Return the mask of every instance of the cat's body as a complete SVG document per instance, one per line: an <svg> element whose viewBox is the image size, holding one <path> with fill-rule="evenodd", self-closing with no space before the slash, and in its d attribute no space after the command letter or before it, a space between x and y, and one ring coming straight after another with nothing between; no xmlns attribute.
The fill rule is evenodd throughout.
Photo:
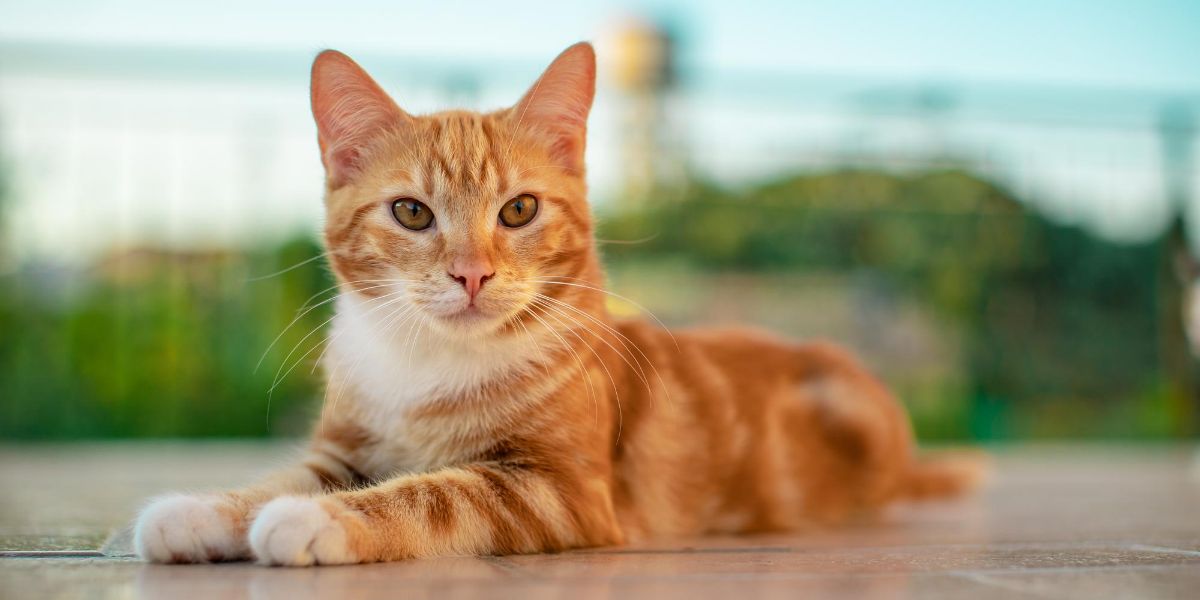
<svg viewBox="0 0 1200 600"><path fill-rule="evenodd" d="M515 108L484 115L458 111L417 118L400 111L350 59L327 51L314 64L313 104L328 176L326 242L342 292L324 358L327 381L325 404L306 459L254 488L205 496L171 496L150 505L139 519L136 542L142 556L155 561L196 562L254 557L265 563L297 565L379 561L431 555L527 553L637 541L658 536L788 530L874 508L897 498L956 492L968 486L972 471L951 463L919 464L905 414L886 389L844 353L826 344L795 344L746 329L674 331L642 321L615 321L609 316L582 178L584 127L595 80L591 47L578 44L562 54Z"/></svg>

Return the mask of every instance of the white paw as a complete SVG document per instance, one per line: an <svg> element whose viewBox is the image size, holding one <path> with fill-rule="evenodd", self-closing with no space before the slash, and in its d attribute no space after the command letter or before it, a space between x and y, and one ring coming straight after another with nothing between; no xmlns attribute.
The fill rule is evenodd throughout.
<svg viewBox="0 0 1200 600"><path fill-rule="evenodd" d="M155 500L140 513L135 527L134 541L137 554L147 561L163 563L198 563L242 559L248 556L246 541L236 534L234 524L229 516L219 510L221 500L216 498L181 495L170 495Z"/></svg>
<svg viewBox="0 0 1200 600"><path fill-rule="evenodd" d="M354 563L358 561L349 548L346 530L317 499L298 497L280 497L268 503L261 509L250 530L249 538L252 549L259 562L269 565L304 566Z"/></svg>

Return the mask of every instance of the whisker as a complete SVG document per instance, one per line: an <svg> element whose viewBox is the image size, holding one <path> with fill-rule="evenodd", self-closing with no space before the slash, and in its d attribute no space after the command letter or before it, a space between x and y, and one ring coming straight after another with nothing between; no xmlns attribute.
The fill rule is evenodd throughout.
<svg viewBox="0 0 1200 600"><path fill-rule="evenodd" d="M623 429L623 409L620 400L619 389L611 372L606 363L593 346L587 343L585 339L571 328L567 328L568 332L572 333L583 345L591 351L606 373L611 383L618 414L618 428L615 441L619 442ZM577 320L571 317L560 309L556 309L551 305L542 303L543 307L552 311L587 331L597 335ZM557 323L562 323L558 316L547 313L548 317L554 318Z"/></svg>
<svg viewBox="0 0 1200 600"><path fill-rule="evenodd" d="M283 274L325 257L330 253L326 251L283 269L267 275L251 278L245 280L247 283L259 281L271 278Z"/></svg>
<svg viewBox="0 0 1200 600"><path fill-rule="evenodd" d="M597 238L595 238L595 241L600 244L623 245L633 245L645 243L653 240L659 237L661 232L656 232L656 233L640 238L632 240L612 240Z"/></svg>
<svg viewBox="0 0 1200 600"><path fill-rule="evenodd" d="M269 392L273 392L287 375L291 373L299 363L313 351L318 346L315 345L307 352L296 360L287 371L280 375L289 360L303 342L308 339L319 330L336 318L336 314L324 321L303 337L293 348L284 359L279 371L277 373ZM405 290L400 290L377 297L371 301L377 302L390 297L399 296L402 301ZM376 306L366 314L370 314L382 307L390 304L396 300L393 299L379 306Z"/></svg>
<svg viewBox="0 0 1200 600"><path fill-rule="evenodd" d="M585 328L609 347L630 367L646 387L647 391L652 399L651 387L644 369L640 363L636 364L625 355L626 351L633 357L630 345L638 352L646 362L654 370L657 377L657 369L641 349L626 336L607 324L588 313L566 302L541 294L535 294L542 300L552 302L583 316L589 319L604 331L613 335L624 348L625 352L620 351L603 337L589 328ZM669 395L665 382L658 376L659 381L665 393Z"/></svg>
<svg viewBox="0 0 1200 600"><path fill-rule="evenodd" d="M526 313L536 320L548 331L557 338L562 345L574 358L580 370L580 374L588 384L589 396L593 403L595 411L595 418L596 426L599 427L599 401L594 389L590 375L579 355L569 343L543 319L536 314L532 309Z"/></svg>
<svg viewBox="0 0 1200 600"><path fill-rule="evenodd" d="M535 337L532 334L527 326L522 322L519 317L512 320L523 329L526 335L533 344L539 355L539 365L541 366L543 373L547 376L549 376L549 372L545 353L541 345Z"/></svg>
<svg viewBox="0 0 1200 600"><path fill-rule="evenodd" d="M637 352L653 372L663 391L667 403L671 404L670 390L653 361L648 357L638 344L609 324L582 310L564 301L534 292L536 295L565 307L589 319L605 330L616 336L622 345L627 350L631 347ZM645 375L645 370L640 365L640 360L637 368L640 373L640 377L649 390L650 386ZM653 403L653 393L650 397Z"/></svg>
<svg viewBox="0 0 1200 600"><path fill-rule="evenodd" d="M529 95L529 99L525 102L517 121L510 134L506 149L506 161L510 161L515 140L518 134L525 115L540 88L543 78L539 77Z"/></svg>
<svg viewBox="0 0 1200 600"><path fill-rule="evenodd" d="M256 364L253 372L256 373L261 366L267 355L270 351L287 332L293 326L306 315L321 306L336 300L345 294L339 293L325 300L306 309L295 317L272 341L264 351ZM395 284L387 283L354 290L359 292L382 287L388 287Z"/></svg>
<svg viewBox="0 0 1200 600"><path fill-rule="evenodd" d="M415 319L410 330L410 339L407 345L407 353L405 359L409 366L413 367L413 353L417 345L417 341L421 333L422 327L422 323L419 319Z"/></svg>
<svg viewBox="0 0 1200 600"><path fill-rule="evenodd" d="M414 281L402 279L364 279L360 280L349 281L342 283L337 283L323 290L312 295L297 309L297 313L305 309L312 300L332 290L337 289L343 285L349 286L361 283L374 283L381 282L404 283L415 283ZM363 290L350 290L353 291L365 291Z"/></svg>
<svg viewBox="0 0 1200 600"><path fill-rule="evenodd" d="M678 343L668 327L651 311L639 303L629 298L613 292L594 286L575 283L555 281L546 279L531 279L526 281L546 284L570 286L591 290L609 295L632 304L636 307L645 312L667 333L678 351L680 350ZM574 279L580 281L588 281L583 279L571 277L555 277L561 279Z"/></svg>
<svg viewBox="0 0 1200 600"><path fill-rule="evenodd" d="M310 302L323 295L331 291L338 289L341 285L340 283L335 283L335 284L316 293L306 299L296 311L297 314L307 308Z"/></svg>
<svg viewBox="0 0 1200 600"><path fill-rule="evenodd" d="M266 427L269 432L269 424L270 410L273 399L273 394L276 389L299 364L319 346L328 341L330 337L326 336L321 340L317 342L307 351L296 360L286 372L282 372L291 357L300 346L306 340L334 319L336 315L330 317L314 328L295 344L281 363L280 368L277 372L271 386L268 391L268 396L266 408ZM403 293L404 289L375 298L372 298L368 303L380 301L390 296ZM329 300L342 296L340 293ZM321 354L324 355L324 349ZM377 306L372 312L378 308Z"/></svg>
<svg viewBox="0 0 1200 600"><path fill-rule="evenodd" d="M327 344L314 362L310 372L315 372L316 368L320 365L326 354L331 346L331 344ZM334 335L330 342L335 341L339 338L340 334L341 333ZM382 306L386 306L395 303L390 301ZM384 298L392 294L387 294L378 298L380 299ZM374 309L365 314L370 315L374 310ZM390 317L393 313L389 313ZM383 308L381 306L376 308Z"/></svg>
<svg viewBox="0 0 1200 600"><path fill-rule="evenodd" d="M583 170L565 165L553 164L544 164L525 168L519 172L516 176L518 178L530 171L545 168L555 168L560 169L569 173L577 174L582 172Z"/></svg>
<svg viewBox="0 0 1200 600"><path fill-rule="evenodd" d="M367 342L367 346L373 344L376 338L382 334L389 335L391 328L399 320L407 321L408 318L416 312L417 307L412 304L395 309L386 317L387 321L384 326L373 331ZM359 354L352 365L351 369L330 406L330 410L335 410L347 387L344 383L349 381L356 372L363 355ZM393 300L388 303L394 303L397 301Z"/></svg>

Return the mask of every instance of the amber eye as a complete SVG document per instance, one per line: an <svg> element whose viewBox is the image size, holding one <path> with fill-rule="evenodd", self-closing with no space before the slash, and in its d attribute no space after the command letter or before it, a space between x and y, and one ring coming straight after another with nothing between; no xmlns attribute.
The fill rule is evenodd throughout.
<svg viewBox="0 0 1200 600"><path fill-rule="evenodd" d="M433 213L426 205L419 201L409 198L403 198L394 201L392 205L392 211L397 221L406 228L412 230L422 230L428 228L433 222Z"/></svg>
<svg viewBox="0 0 1200 600"><path fill-rule="evenodd" d="M513 228L521 227L529 223L537 213L538 207L538 202L536 198L529 194L522 194L508 201L502 208L499 214L500 221L506 226Z"/></svg>

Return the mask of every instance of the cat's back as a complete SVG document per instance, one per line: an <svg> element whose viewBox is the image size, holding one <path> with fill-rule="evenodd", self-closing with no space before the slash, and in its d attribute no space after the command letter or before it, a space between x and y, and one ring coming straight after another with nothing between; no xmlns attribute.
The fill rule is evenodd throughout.
<svg viewBox="0 0 1200 600"><path fill-rule="evenodd" d="M748 427L752 431L772 421L791 421L794 435L807 428L796 422L819 418L828 411L864 411L871 414L866 419L903 423L902 412L889 390L851 352L838 345L824 340L798 341L752 327L700 327L669 330L645 321L627 321L617 324L618 330L641 348L650 366L637 365L650 375L645 382L636 377L626 378L626 407L636 413L649 406L647 418L671 430L672 426L709 428L719 438Z"/></svg>
<svg viewBox="0 0 1200 600"><path fill-rule="evenodd" d="M657 367L688 372L702 370L735 376L745 384L748 378L760 379L765 382L796 381L827 373L850 374L865 371L852 353L838 345L824 340L794 340L759 328L743 326L705 326L667 329L654 322L641 319L627 319L615 322L615 328L638 348L640 357Z"/></svg>
<svg viewBox="0 0 1200 600"><path fill-rule="evenodd" d="M882 387L850 353L836 345L823 341L797 341L752 327L703 327L666 329L653 322L626 320L614 324L639 360L630 362L619 380L618 393L626 420L636 426L641 419L656 423L657 431L712 430L714 437L725 437L747 427L753 429L765 418L777 418L781 411L788 414L808 403L812 389L835 387L857 395L875 395Z"/></svg>

